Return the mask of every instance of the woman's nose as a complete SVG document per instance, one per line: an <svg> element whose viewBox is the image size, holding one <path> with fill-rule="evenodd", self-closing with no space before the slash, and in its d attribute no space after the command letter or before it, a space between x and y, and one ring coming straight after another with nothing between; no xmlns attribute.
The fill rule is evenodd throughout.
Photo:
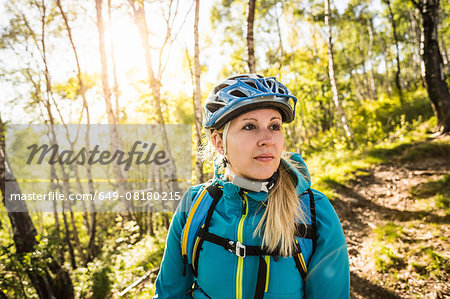
<svg viewBox="0 0 450 299"><path fill-rule="evenodd" d="M265 130L261 130L258 137L258 141L257 145L260 146L269 146L274 144L274 139L271 131L266 129Z"/></svg>

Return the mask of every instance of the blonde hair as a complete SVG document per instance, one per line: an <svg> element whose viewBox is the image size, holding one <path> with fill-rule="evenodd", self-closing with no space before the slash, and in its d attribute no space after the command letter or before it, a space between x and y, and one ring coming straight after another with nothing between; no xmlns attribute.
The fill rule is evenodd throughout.
<svg viewBox="0 0 450 299"><path fill-rule="evenodd" d="M275 185L270 191L268 196L266 209L262 217L255 230L255 234L262 235L262 247L266 248L269 252L276 252L281 256L290 256L294 254L296 250L296 242L295 235L298 222L306 223L306 218L296 191L296 181L295 176L289 168L289 164L293 164L294 161L282 158L278 169L279 177Z"/></svg>
<svg viewBox="0 0 450 299"><path fill-rule="evenodd" d="M278 168L279 177L275 185L270 191L266 203L266 208L264 213L253 234L262 236L262 243L261 247L265 248L270 252L275 252L281 256L292 256L296 251L296 242L295 235L297 222L306 223L306 219L303 208L297 194L296 189L297 178L290 167L296 167L302 175L307 172L301 164L290 159L290 155L284 153ZM206 161L215 161L217 167L222 168L223 164L220 158L224 159L222 155L218 154L211 142L210 137L213 131L207 131L203 139L202 146L199 150L199 157ZM223 128L216 131L222 139Z"/></svg>
<svg viewBox="0 0 450 299"><path fill-rule="evenodd" d="M219 163L218 159L223 159L224 157L218 153L212 144L211 139L211 135L213 132L217 132L221 139L223 133L224 127L223 127L219 129L214 129L210 130L206 129L204 134L202 138L202 145L199 147L197 157L202 160L202 161L207 163L210 162L216 163L220 168L222 164L223 163Z"/></svg>

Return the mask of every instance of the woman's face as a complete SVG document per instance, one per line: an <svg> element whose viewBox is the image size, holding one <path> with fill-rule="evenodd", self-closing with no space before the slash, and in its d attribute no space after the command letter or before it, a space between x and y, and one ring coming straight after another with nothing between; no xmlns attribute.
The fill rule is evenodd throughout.
<svg viewBox="0 0 450 299"><path fill-rule="evenodd" d="M238 117L232 120L228 131L226 143L227 149L225 155L234 173L247 179L260 180L265 180L271 177L278 167L280 163L281 156L284 145L284 136L282 130L282 119L281 115L277 110L269 109L262 109L249 112ZM223 145L222 141L217 133L212 135L214 146L223 154Z"/></svg>

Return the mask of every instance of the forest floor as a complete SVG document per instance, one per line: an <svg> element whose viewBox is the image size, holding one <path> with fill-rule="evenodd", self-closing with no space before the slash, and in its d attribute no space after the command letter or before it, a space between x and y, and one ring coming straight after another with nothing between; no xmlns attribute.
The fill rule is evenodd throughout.
<svg viewBox="0 0 450 299"><path fill-rule="evenodd" d="M349 251L351 278L351 298L450 298L450 261L449 257L450 215L449 211L450 191L450 136L441 138L405 144L389 149L379 149L368 154L383 158L383 162L364 169L359 169L354 174L354 178L344 184L336 184L333 189L337 196L332 202L341 220L346 238Z"/></svg>

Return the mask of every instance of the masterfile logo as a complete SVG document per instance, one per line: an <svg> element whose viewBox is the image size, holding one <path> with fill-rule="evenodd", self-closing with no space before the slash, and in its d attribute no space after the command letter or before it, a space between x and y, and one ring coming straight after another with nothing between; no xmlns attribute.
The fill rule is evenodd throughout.
<svg viewBox="0 0 450 299"><path fill-rule="evenodd" d="M173 211L181 198L182 192L190 186L192 158L191 152L192 138L190 125L9 125L6 130L6 155L10 175L6 182L6 203L10 211L88 211Z"/></svg>

